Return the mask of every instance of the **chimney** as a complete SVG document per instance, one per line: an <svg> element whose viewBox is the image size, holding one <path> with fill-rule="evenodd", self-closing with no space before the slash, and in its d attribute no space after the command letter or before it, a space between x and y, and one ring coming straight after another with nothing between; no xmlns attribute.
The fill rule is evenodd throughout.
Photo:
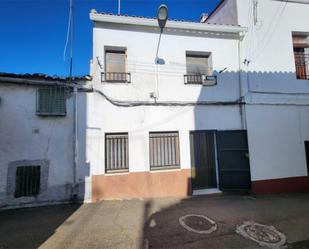
<svg viewBox="0 0 309 249"><path fill-rule="evenodd" d="M209 15L208 13L202 13L200 19L200 23L206 23L207 19L208 19Z"/></svg>

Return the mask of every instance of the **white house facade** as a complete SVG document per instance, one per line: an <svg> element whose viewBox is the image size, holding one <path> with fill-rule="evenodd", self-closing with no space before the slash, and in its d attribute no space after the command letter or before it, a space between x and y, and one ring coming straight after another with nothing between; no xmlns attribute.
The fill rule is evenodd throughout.
<svg viewBox="0 0 309 249"><path fill-rule="evenodd" d="M92 180L92 192L93 200L115 198L174 196L185 196L202 189L218 190L221 181L227 189L250 189L250 173L242 104L239 77L239 45L246 29L236 25L218 25L172 21L168 21L160 40L157 21L152 19L100 14L93 11L89 16L94 23L93 34L93 57L91 69L93 93L88 94L87 113L89 113L87 127L87 159L90 164ZM225 149L234 150L238 158L242 153L241 167L232 180L226 161L229 156L223 152L225 146L231 146ZM234 137L240 138L236 143L224 144ZM220 170L219 160L225 168Z"/></svg>

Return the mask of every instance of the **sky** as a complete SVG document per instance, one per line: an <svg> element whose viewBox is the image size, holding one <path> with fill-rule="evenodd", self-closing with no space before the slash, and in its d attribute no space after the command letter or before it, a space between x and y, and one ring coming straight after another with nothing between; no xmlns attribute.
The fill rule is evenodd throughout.
<svg viewBox="0 0 309 249"><path fill-rule="evenodd" d="M66 39L69 11L69 0L0 0L0 72L13 73L44 73L50 75L69 76L69 65L68 52L64 62L63 53ZM89 14L91 9L95 9L99 12L113 13L117 14L118 0L74 0L74 27L73 58L73 75L85 75L89 74L89 62L92 56L92 23L89 19ZM163 3L167 5L169 9L169 17L173 19L178 19L192 21L198 21L202 12L210 13L221 0L121 0L121 14L135 15L140 16L155 17L158 6Z"/></svg>

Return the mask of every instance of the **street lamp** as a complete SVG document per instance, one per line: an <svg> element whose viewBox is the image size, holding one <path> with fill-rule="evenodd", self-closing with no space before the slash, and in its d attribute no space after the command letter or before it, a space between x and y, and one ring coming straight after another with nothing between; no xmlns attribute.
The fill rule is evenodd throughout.
<svg viewBox="0 0 309 249"><path fill-rule="evenodd" d="M159 6L157 13L157 18L160 29L161 27L161 32L162 32L164 27L165 27L168 17L168 9L166 5L163 4Z"/></svg>

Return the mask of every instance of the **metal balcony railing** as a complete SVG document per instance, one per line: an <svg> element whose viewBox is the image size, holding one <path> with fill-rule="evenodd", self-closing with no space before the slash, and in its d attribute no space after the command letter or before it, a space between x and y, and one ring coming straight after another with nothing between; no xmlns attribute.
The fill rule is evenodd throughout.
<svg viewBox="0 0 309 249"><path fill-rule="evenodd" d="M131 75L130 73L118 72L102 72L101 75L101 81L104 82L124 83L130 83L131 81Z"/></svg>
<svg viewBox="0 0 309 249"><path fill-rule="evenodd" d="M210 76L203 74L186 74L188 75L184 75L184 83L187 84L199 84L205 86L212 86L217 84L217 77L215 76Z"/></svg>
<svg viewBox="0 0 309 249"><path fill-rule="evenodd" d="M295 62L296 69L296 73L297 79L309 79L309 54L307 54L299 52L294 52Z"/></svg>

